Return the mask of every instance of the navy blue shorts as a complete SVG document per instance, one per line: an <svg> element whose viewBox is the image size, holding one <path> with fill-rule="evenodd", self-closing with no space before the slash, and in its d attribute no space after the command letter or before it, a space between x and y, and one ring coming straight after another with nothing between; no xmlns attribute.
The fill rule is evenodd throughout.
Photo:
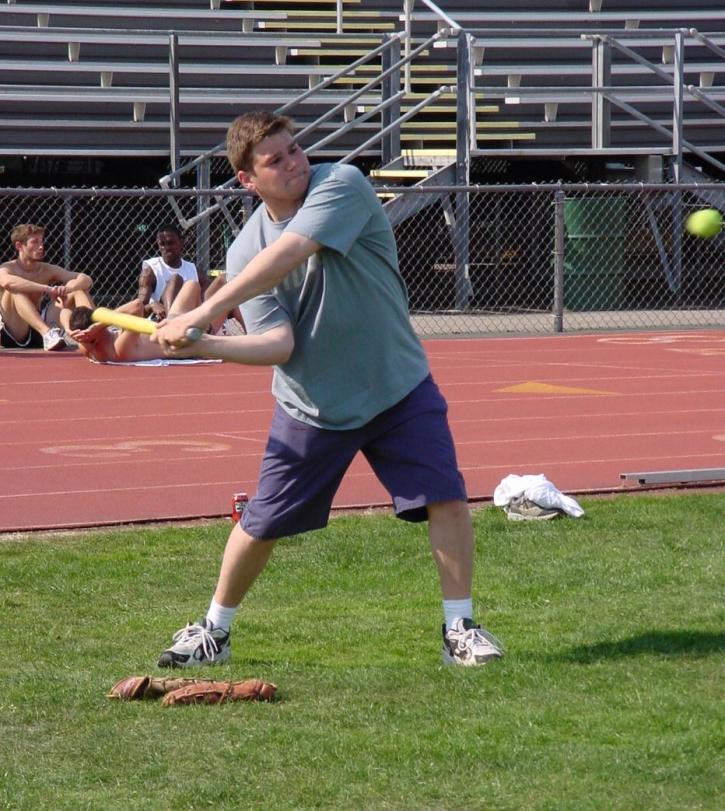
<svg viewBox="0 0 725 811"><path fill-rule="evenodd" d="M19 341L6 327L2 326L0 329L0 346L4 348L16 349L43 348L43 336L34 329L29 327L26 337Z"/></svg>
<svg viewBox="0 0 725 811"><path fill-rule="evenodd" d="M359 429L339 431L316 428L291 417L278 405L275 409L267 445L262 463L257 494L249 502L242 524L248 534L258 539L274 539L321 528L327 525L332 502L344 475L358 451L363 453L377 477L391 495L396 515L411 522L427 520L427 504L467 498L464 480L458 469L454 445L447 420L447 403L430 375L429 376L399 403L383 412Z"/></svg>

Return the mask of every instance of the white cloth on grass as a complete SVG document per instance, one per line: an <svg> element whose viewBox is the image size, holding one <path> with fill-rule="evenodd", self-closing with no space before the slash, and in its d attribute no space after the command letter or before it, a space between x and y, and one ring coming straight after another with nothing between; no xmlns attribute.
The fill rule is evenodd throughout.
<svg viewBox="0 0 725 811"><path fill-rule="evenodd" d="M510 474L503 479L495 489L493 499L496 506L502 507L508 505L512 499L522 496L542 507L552 509L558 509L573 517L579 517L584 515L584 510L574 498L564 494L542 474L530 474L524 475Z"/></svg>

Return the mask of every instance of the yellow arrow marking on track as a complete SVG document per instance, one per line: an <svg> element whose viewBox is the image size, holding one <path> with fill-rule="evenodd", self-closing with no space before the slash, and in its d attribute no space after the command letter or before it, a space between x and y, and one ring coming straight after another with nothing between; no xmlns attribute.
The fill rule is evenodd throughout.
<svg viewBox="0 0 725 811"><path fill-rule="evenodd" d="M542 394L581 395L610 395L615 393L613 392L591 389L579 388L555 385L533 381L527 382L504 388L495 390L496 392L507 393Z"/></svg>

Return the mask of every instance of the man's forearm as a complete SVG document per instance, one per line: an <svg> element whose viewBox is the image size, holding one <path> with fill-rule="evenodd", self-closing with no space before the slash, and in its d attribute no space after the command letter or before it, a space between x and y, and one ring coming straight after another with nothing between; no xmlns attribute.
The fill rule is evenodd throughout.
<svg viewBox="0 0 725 811"><path fill-rule="evenodd" d="M148 305L156 285L156 279L151 270L145 268L142 271L139 278L138 287L138 298L144 305Z"/></svg>
<svg viewBox="0 0 725 811"><path fill-rule="evenodd" d="M13 294L38 295L46 294L50 295L53 288L49 285L32 281L15 276L7 276L0 280L0 288L4 289Z"/></svg>
<svg viewBox="0 0 725 811"><path fill-rule="evenodd" d="M191 345L186 352L188 354L248 365L262 365L266 366L280 364L288 360L294 346L291 330L286 327L279 327L261 335L245 335L233 337L225 337L205 335L197 342Z"/></svg>

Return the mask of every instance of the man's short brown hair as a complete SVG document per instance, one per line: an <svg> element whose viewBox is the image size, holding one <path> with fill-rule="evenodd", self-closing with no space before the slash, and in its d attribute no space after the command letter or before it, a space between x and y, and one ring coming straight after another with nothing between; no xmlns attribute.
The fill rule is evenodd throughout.
<svg viewBox="0 0 725 811"><path fill-rule="evenodd" d="M31 236L39 233L44 235L45 227L41 225L33 224L27 223L29 224L19 224L14 227L10 235L11 244L15 247L16 243L19 242L25 244Z"/></svg>
<svg viewBox="0 0 725 811"><path fill-rule="evenodd" d="M93 310L86 306L82 306L73 307L69 319L69 325L72 330L87 330L93 323L92 316Z"/></svg>
<svg viewBox="0 0 725 811"><path fill-rule="evenodd" d="M246 113L236 118L228 128L226 142L228 159L235 173L241 170L250 171L252 167L252 152L264 139L281 131L285 131L294 134L294 125L291 119L285 116L277 115L264 111Z"/></svg>

